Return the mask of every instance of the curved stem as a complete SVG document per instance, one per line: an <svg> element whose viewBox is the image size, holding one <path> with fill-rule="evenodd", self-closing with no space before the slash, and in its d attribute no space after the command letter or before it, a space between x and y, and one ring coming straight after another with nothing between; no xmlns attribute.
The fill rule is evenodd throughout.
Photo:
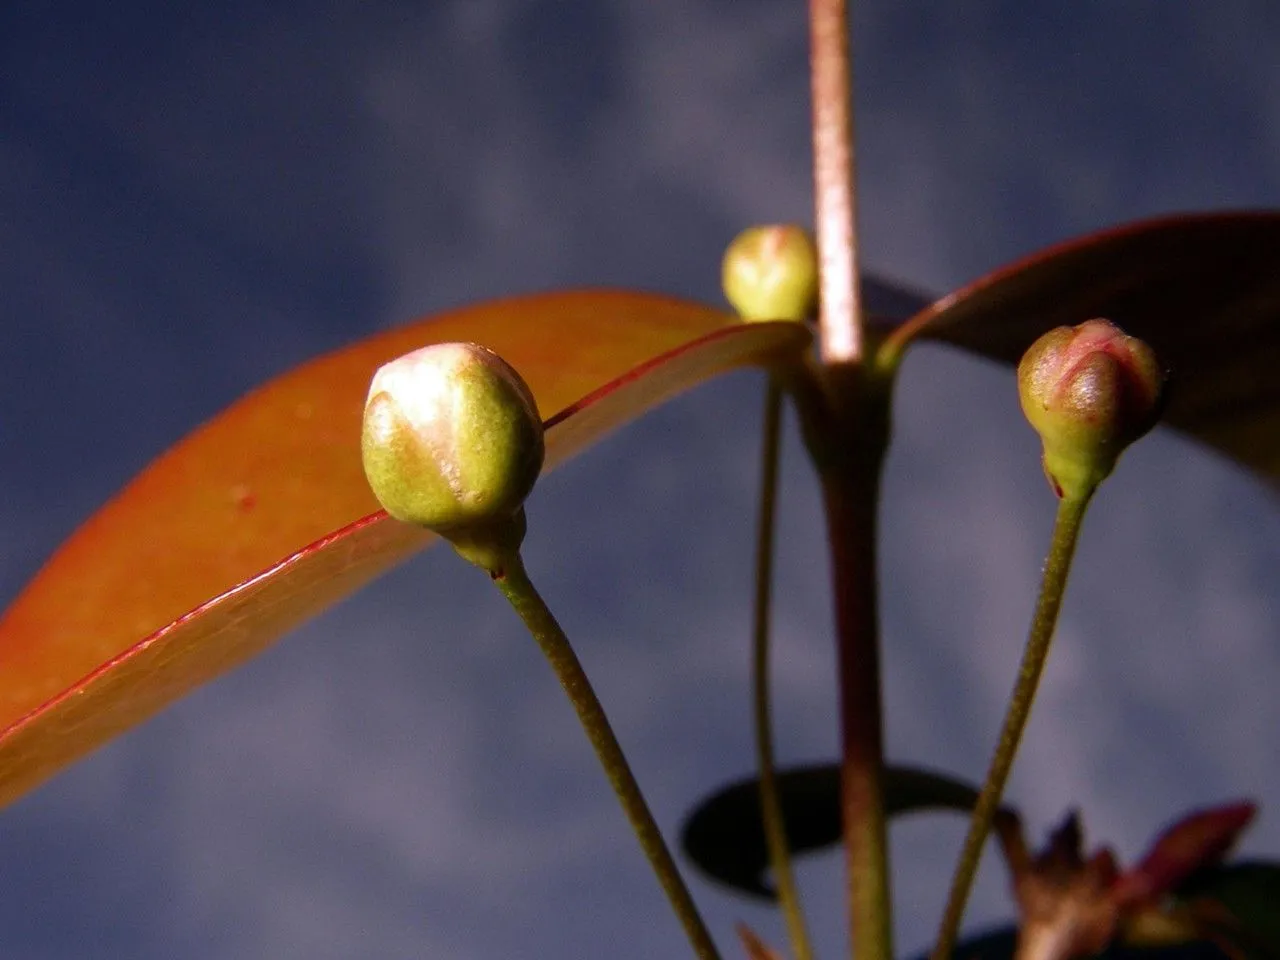
<svg viewBox="0 0 1280 960"><path fill-rule="evenodd" d="M769 623L777 482L781 432L782 387L777 377L770 375L766 393L761 464L762 483L755 558L755 591L753 607L753 713L757 749L762 820L772 872L795 960L811 960L813 954L791 866L790 849L778 787L772 739L769 693Z"/></svg>
<svg viewBox="0 0 1280 960"><path fill-rule="evenodd" d="M645 853L700 960L720 960L718 951L695 905L629 766L601 705L579 661L563 631L529 579L519 552L513 552L498 569L490 570L491 577L535 638L568 696Z"/></svg>
<svg viewBox="0 0 1280 960"><path fill-rule="evenodd" d="M1039 597L1013 691L984 785L974 810L953 881L932 960L950 960L958 935L961 920L981 859L984 845L1000 803L1030 712L1051 644L1082 519L1091 497L1091 492L1083 496L1062 499L1059 503L1049 552L1043 574Z"/></svg>

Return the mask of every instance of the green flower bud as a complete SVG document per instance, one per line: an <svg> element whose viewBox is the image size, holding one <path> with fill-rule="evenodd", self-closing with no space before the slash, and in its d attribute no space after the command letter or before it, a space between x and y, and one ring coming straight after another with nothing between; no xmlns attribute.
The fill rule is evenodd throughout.
<svg viewBox="0 0 1280 960"><path fill-rule="evenodd" d="M1043 440L1043 466L1058 497L1088 496L1111 473L1123 449L1153 428L1160 416L1163 399L1164 374L1152 350L1143 341L1126 335L1107 320L1094 319L1074 327L1058 327L1041 336L1026 352L1017 369L1022 411Z"/></svg>
<svg viewBox="0 0 1280 960"><path fill-rule="evenodd" d="M532 393L516 371L494 352L472 343L449 343L423 347L381 367L372 380L363 417L362 454L365 472L375 496L393 518L427 527L452 539L465 539L469 533L507 522L520 508L539 476L544 456L543 429Z"/></svg>
<svg viewBox="0 0 1280 960"><path fill-rule="evenodd" d="M810 233L797 225L769 225L749 228L738 235L726 250L722 266L722 284L726 298L743 318L750 321L786 320L801 321L811 318L816 313L818 294L818 254Z"/></svg>

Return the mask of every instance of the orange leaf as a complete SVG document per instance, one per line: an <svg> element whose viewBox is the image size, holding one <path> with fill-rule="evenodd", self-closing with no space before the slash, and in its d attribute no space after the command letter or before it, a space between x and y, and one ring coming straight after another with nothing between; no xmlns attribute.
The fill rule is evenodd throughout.
<svg viewBox="0 0 1280 960"><path fill-rule="evenodd" d="M1008 363L1016 363L1032 342L1049 329L1102 316L1149 343L1172 374L1165 420L1263 475L1273 484L1280 484L1280 249L1280 212L1191 215L1138 223L1080 238L1044 251L995 272L942 299L891 334L887 342L901 346L917 334L952 343Z"/></svg>
<svg viewBox="0 0 1280 960"><path fill-rule="evenodd" d="M0 619L0 804L9 802L71 761L157 712L180 696L262 651L273 639L431 542L430 533L389 520L372 498L361 468L360 431L365 394L374 369L402 353L431 342L470 340L495 349L524 374L548 423L547 460L549 468L649 407L721 371L804 348L810 334L796 324L743 324L715 309L664 297L617 291L580 291L521 297L477 305L386 332L294 369L248 395L159 457L65 542Z"/></svg>

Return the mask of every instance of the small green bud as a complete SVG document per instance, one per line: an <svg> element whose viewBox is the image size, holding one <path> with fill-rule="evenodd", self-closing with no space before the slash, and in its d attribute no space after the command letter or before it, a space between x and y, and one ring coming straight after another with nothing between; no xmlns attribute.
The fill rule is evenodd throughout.
<svg viewBox="0 0 1280 960"><path fill-rule="evenodd" d="M1123 450L1150 430L1161 416L1164 374L1152 350L1143 341L1126 335L1107 320L1093 319L1074 327L1058 327L1041 336L1022 357L1017 370L1020 398L1024 414L1042 438L1044 470L1058 497L1088 496L1110 474Z"/></svg>
<svg viewBox="0 0 1280 960"><path fill-rule="evenodd" d="M468 342L426 346L384 365L373 375L363 421L362 454L365 472L374 494L391 517L432 529L454 540L493 525L501 526L518 511L537 480L544 458L543 429L531 391L516 371L492 350Z"/></svg>
<svg viewBox="0 0 1280 960"><path fill-rule="evenodd" d="M722 267L722 284L726 298L743 318L750 321L786 320L803 321L815 315L818 296L818 254L812 238L806 230L796 225L769 225L749 228L738 235L725 251Z"/></svg>

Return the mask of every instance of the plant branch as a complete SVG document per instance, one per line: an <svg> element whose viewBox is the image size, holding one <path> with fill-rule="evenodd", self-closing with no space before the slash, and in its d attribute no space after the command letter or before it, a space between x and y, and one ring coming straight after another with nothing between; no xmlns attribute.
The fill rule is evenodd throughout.
<svg viewBox="0 0 1280 960"><path fill-rule="evenodd" d="M782 387L777 376L770 375L766 392L761 467L762 483L755 558L755 591L753 609L753 715L757 748L762 822L779 903L787 926L794 960L811 960L813 954L791 866L790 847L778 788L772 738L770 711L769 625L777 484L781 431Z"/></svg>
<svg viewBox="0 0 1280 960"><path fill-rule="evenodd" d="M884 771L876 564L876 520L881 466L888 439L889 378L871 375L866 364L858 262L851 64L847 0L809 0L816 225L820 268L819 372L824 401L814 404L797 395L807 443L820 473L833 567L842 741L841 809L846 857L852 948L855 960L892 960L892 928L883 783Z"/></svg>
<svg viewBox="0 0 1280 960"><path fill-rule="evenodd" d="M841 778L841 814L847 870L848 894L854 960L892 960L892 932L884 798L883 713L881 693L877 583L877 519L881 470L888 443L892 380L857 364L836 364L812 372L792 389L805 441L820 477L832 563L842 747Z"/></svg>
<svg viewBox="0 0 1280 960"><path fill-rule="evenodd" d="M847 0L810 0L811 74L816 221L820 268L820 356L824 364L860 362L864 351L856 227L855 164L848 11Z"/></svg>
<svg viewBox="0 0 1280 960"><path fill-rule="evenodd" d="M700 960L720 960L718 951L682 878L596 695L565 634L529 579L519 552L513 552L498 569L490 571L491 577L535 638L576 710L583 727L666 894Z"/></svg>
<svg viewBox="0 0 1280 960"><path fill-rule="evenodd" d="M1060 499L1038 600L1015 684L985 782L974 810L949 895L932 960L951 960L964 910L980 863L985 842L1000 804L1049 652L1082 520L1092 494L1091 489L1087 495Z"/></svg>
<svg viewBox="0 0 1280 960"><path fill-rule="evenodd" d="M851 471L827 470L821 478L833 566L842 742L841 810L844 832L853 955L856 960L891 960L892 934L883 778L884 765L876 569L876 521L879 461L870 466L854 465Z"/></svg>

